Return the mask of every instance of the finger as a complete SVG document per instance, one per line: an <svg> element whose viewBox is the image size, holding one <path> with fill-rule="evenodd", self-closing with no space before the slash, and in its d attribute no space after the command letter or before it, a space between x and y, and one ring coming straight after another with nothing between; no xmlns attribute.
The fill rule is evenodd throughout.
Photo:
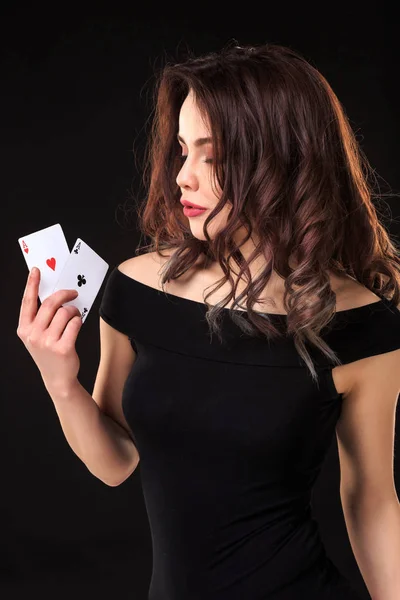
<svg viewBox="0 0 400 600"><path fill-rule="evenodd" d="M80 319L80 312L77 307L70 305L65 306L61 306L56 312L49 326L47 333L47 339L50 343L59 341L64 331L66 326L70 320L74 317L78 316Z"/></svg>
<svg viewBox="0 0 400 600"><path fill-rule="evenodd" d="M80 315L76 316L69 320L60 339L58 346L60 350L64 350L66 351L75 346L76 340L77 337L82 325L82 319Z"/></svg>
<svg viewBox="0 0 400 600"><path fill-rule="evenodd" d="M78 292L73 289L63 289L55 292L46 298L39 309L36 316L35 323L35 329L36 327L41 331L47 329L52 321L56 312L63 304L72 300L78 296Z"/></svg>
<svg viewBox="0 0 400 600"><path fill-rule="evenodd" d="M23 296L20 309L18 328L21 329L25 329L30 326L34 319L38 310L37 299L38 301L38 291L40 279L40 272L38 268L33 267L29 273Z"/></svg>

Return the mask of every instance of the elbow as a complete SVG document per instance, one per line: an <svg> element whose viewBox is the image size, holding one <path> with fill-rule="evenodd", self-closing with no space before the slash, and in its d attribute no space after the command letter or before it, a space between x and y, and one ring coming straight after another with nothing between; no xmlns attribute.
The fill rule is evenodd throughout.
<svg viewBox="0 0 400 600"><path fill-rule="evenodd" d="M341 490L341 495L340 493L342 507L345 517L350 517L357 514L370 515L375 515L386 507L389 506L395 506L400 507L399 500L395 490L394 494L392 490L386 491L377 491L371 489L367 491L365 490L354 493L345 492Z"/></svg>
<svg viewBox="0 0 400 600"><path fill-rule="evenodd" d="M135 472L137 467L138 467L140 460L139 454L136 452L135 460L133 464L130 468L127 473L124 474L122 478L118 479L115 483L115 481L109 481L105 482L108 486L113 487L117 487L121 485L123 483Z"/></svg>

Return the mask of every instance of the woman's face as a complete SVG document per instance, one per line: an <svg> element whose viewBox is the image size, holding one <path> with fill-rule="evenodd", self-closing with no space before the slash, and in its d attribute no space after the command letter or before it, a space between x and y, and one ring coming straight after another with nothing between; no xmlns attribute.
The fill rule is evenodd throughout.
<svg viewBox="0 0 400 600"><path fill-rule="evenodd" d="M213 159L213 149L211 141L200 140L200 138L210 138L209 124L204 122L196 104L192 91L190 91L183 103L180 110L178 140L182 148L183 163L176 179L177 184L181 190L181 198L207 209L197 216L187 217L193 236L202 240L206 239L203 233L203 225L211 210L217 205L221 191L215 181L216 195L212 187ZM211 239L221 229L225 226L230 207L229 205L225 205L221 212L208 224L208 233Z"/></svg>
<svg viewBox="0 0 400 600"><path fill-rule="evenodd" d="M213 150L211 142L201 143L195 141L201 138L211 138L209 124L204 122L196 104L194 94L190 91L183 103L180 110L178 139L182 150L183 164L176 178L176 182L181 190L181 198L205 208L205 211L194 217L187 217L193 236L200 240L206 239L203 233L203 225L210 212L217 204L222 191L215 181L213 190ZM246 260L252 253L258 240L254 232L249 240L243 241L247 235L247 229L241 225L234 233L234 240ZM218 232L225 227L232 203L228 201L220 212L211 221L206 228L209 236L212 240ZM264 266L265 262L262 257L251 264L251 270L257 270L259 261Z"/></svg>
<svg viewBox="0 0 400 600"><path fill-rule="evenodd" d="M181 198L205 208L205 211L194 217L187 217L193 236L201 240L206 239L203 233L203 225L211 210L217 205L221 192L216 181L212 187L213 163L213 150L211 141L201 143L196 141L200 138L211 138L209 124L204 122L196 104L195 98L191 90L184 101L180 110L178 139L182 149L183 163L175 181L181 190ZM249 258L259 240L253 230L251 238L243 242L248 233L244 225L235 231L234 240L246 260ZM225 227L228 215L232 204L228 201L219 214L212 219L208 226L208 234L212 240L218 232ZM250 264L250 270L255 273L265 267L265 258L261 255ZM291 256L289 263L293 269L297 264Z"/></svg>

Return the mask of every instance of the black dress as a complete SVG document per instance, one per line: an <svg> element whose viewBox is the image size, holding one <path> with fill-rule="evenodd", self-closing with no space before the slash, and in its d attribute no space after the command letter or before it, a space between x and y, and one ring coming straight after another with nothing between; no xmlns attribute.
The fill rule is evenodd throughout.
<svg viewBox="0 0 400 600"><path fill-rule="evenodd" d="M141 482L151 531L153 550L153 569L148 600L355 600L360 598L326 554L310 504L312 489L335 433L335 426L341 411L342 395L337 393L327 359L313 347L307 345L317 369L319 380L317 386L296 350L291 335L270 343L263 337L249 337L231 320L228 309L223 309L223 342L214 334L210 336L205 316L207 308L205 304L161 291L130 278L114 267L106 283L99 312L106 322L129 337L137 356L124 388L122 404L125 417L131 428L140 457ZM400 312L392 302L382 299L365 306L336 313L323 337L341 360L343 364L400 348ZM267 314L284 331L286 315Z"/></svg>

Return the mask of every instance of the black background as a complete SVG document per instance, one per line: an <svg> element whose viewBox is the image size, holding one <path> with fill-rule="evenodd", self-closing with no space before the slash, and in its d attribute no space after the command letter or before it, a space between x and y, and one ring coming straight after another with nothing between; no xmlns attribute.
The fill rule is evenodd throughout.
<svg viewBox="0 0 400 600"><path fill-rule="evenodd" d="M151 572L151 543L140 483L140 467L123 485L111 489L93 476L69 447L36 366L16 334L21 299L28 272L17 242L18 237L60 222L70 248L80 236L112 266L133 255L140 238L134 222L126 223L123 208L129 205L131 193L141 193L141 166L135 163L133 148L140 158L151 108L151 80L164 58L188 46L195 54L217 50L233 38L240 44L281 43L299 51L323 73L342 102L359 141L381 181L381 191L399 192L399 99L397 89L399 56L395 17L382 2L372 10L333 5L313 12L310 8L263 4L263 12L240 6L240 12L231 5L219 18L205 5L185 5L174 15L153 5L145 12L84 14L70 6L48 9L18 5L1 16L1 133L2 241L3 393L0 405L1 481L0 592L6 600L38 593L41 598L92 598L126 597L138 600L146 599ZM365 598L369 598L349 544L339 498L339 472L336 443L331 448L314 491L313 505L329 555ZM101 289L76 343L81 362L80 382L91 393L99 359L98 311ZM387 198L391 234L398 236L399 199ZM399 467L395 462L396 483L399 489Z"/></svg>

